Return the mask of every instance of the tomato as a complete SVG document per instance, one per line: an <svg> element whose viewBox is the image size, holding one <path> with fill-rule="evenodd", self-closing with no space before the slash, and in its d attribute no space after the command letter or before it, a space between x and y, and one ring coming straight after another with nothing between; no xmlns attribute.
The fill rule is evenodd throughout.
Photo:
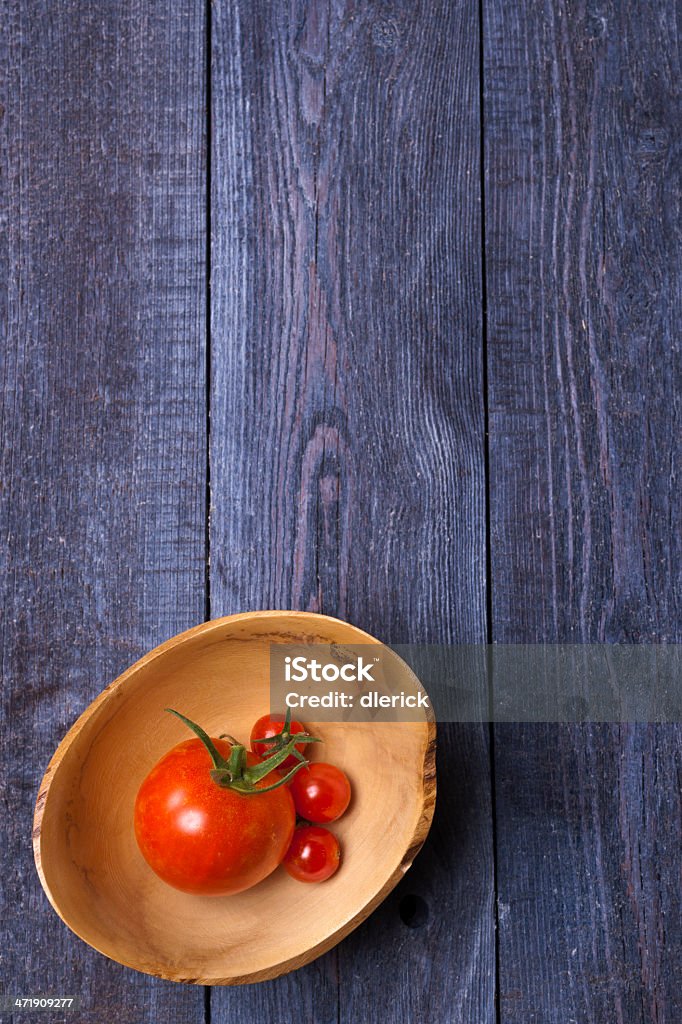
<svg viewBox="0 0 682 1024"><path fill-rule="evenodd" d="M269 756L280 744L296 734L307 733L304 725L296 720L290 721L290 710L286 717L279 714L262 716L253 726L250 736L250 745L253 752L263 757ZM301 763L301 758L291 755L283 763L281 767L285 770L289 770ZM306 743L299 743L294 747L301 755L305 755ZM263 743L257 741L282 736L280 741L273 743Z"/></svg>
<svg viewBox="0 0 682 1024"><path fill-rule="evenodd" d="M142 783L135 802L134 827L138 845L149 866L168 884L184 892L206 895L226 895L246 890L268 876L282 861L290 844L295 826L295 811L292 798L282 776L275 770L290 752L289 748L271 759L272 767L266 766L262 759L223 739L211 738L183 716L179 716L201 737L181 742L160 759Z"/></svg>
<svg viewBox="0 0 682 1024"><path fill-rule="evenodd" d="M290 788L297 814L308 821L320 824L330 823L338 819L347 809L351 796L350 780L342 770L328 763L316 762L300 770L293 778L290 784Z"/></svg>
<svg viewBox="0 0 682 1024"><path fill-rule="evenodd" d="M285 868L292 878L305 882L318 882L326 880L336 872L340 863L340 848L338 840L329 830L318 826L305 826L296 828L292 841L283 862Z"/></svg>

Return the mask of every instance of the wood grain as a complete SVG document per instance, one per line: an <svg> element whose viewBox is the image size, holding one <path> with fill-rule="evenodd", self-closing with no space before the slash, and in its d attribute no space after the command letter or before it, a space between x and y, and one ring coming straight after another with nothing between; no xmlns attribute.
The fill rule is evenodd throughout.
<svg viewBox="0 0 682 1024"><path fill-rule="evenodd" d="M126 4L10 2L4 4L0 111L2 314L7 326L1 374L2 467L1 477L3 709L2 759L12 769L0 778L5 817L1 875L13 902L3 918L3 990L20 994L77 995L84 1009L68 1019L203 1021L203 993L136 975L94 953L63 927L42 893L31 857L31 817L40 775L64 731L105 684L153 644L203 617L204 542L204 239L203 126L204 30L201 9L182 0L169 13L134 0Z"/></svg>
<svg viewBox="0 0 682 1024"><path fill-rule="evenodd" d="M211 611L216 614L257 607L295 607L340 615L389 642L485 639L485 536L479 194L477 13L470 5L299 3L219 3L213 5L211 509ZM334 953L296 974L253 990L212 992L211 1022L275 1019L283 1006L295 1007L299 1019L320 1022L433 1020L457 993L451 1020L492 1021L494 984L492 844L487 734L478 728L443 728L439 734L439 799L431 838L397 893ZM416 965L424 966L424 984L414 984Z"/></svg>
<svg viewBox="0 0 682 1024"><path fill-rule="evenodd" d="M630 643L680 639L680 450L679 111L679 65L673 4L564 3L512 4L489 0L484 4L486 220L493 636L497 642L586 641ZM495 732L500 990L502 1022L660 1022L680 1019L682 986L679 854L681 843L679 727L496 727Z"/></svg>
<svg viewBox="0 0 682 1024"><path fill-rule="evenodd" d="M212 55L212 285L210 410L205 395L205 10L183 0L161 13L136 0L115 4L5 0L0 55L0 314L8 326L0 367L3 691L2 793L9 829L2 853L6 891L18 895L4 921L3 987L84 996L83 1020L97 1021L114 1007L119 1020L203 1021L202 992L147 980L98 957L61 927L40 892L30 859L30 817L40 772L67 726L106 682L160 640L204 618L206 415L210 411L210 613L272 606L336 612L390 642L486 639L484 399L489 423L490 630L496 642L680 640L680 495L679 66L675 5L594 0L482 0L483 38L476 4L214 1L208 8ZM499 1019L507 1024L669 1024L682 1018L679 727L496 727L493 819L487 735L476 726L439 729L439 806L430 841L396 892L336 951L284 979L214 994L206 1019L244 1024L290 1016L316 1023L493 1021L495 987L493 833L496 829ZM486 250L481 252L479 141L484 136Z"/></svg>

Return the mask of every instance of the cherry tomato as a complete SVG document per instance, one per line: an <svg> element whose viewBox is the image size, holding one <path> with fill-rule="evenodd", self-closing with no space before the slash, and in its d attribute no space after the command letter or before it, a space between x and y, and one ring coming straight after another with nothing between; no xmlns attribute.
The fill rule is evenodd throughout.
<svg viewBox="0 0 682 1024"><path fill-rule="evenodd" d="M257 739L266 739L281 734L285 726L285 716L279 714L262 716L253 726L250 736L250 745L252 751L262 757L266 757L273 749L273 744L257 743ZM289 732L293 735L306 732L304 725L298 721L292 720L288 725ZM300 763L299 759L291 754L279 768L286 772ZM296 744L296 750L305 756L307 744Z"/></svg>
<svg viewBox="0 0 682 1024"><path fill-rule="evenodd" d="M329 830L318 826L303 826L297 828L283 862L285 868L292 878L305 882L319 882L327 879L335 873L340 864L340 848L338 840Z"/></svg>
<svg viewBox="0 0 682 1024"><path fill-rule="evenodd" d="M320 824L330 823L338 819L347 809L351 796L350 783L345 773L334 765L322 762L315 762L301 769L293 778L289 786L293 799L297 814L308 821Z"/></svg>
<svg viewBox="0 0 682 1024"><path fill-rule="evenodd" d="M223 895L236 893L251 887L269 875L281 862L290 844L295 826L295 812L291 796L286 784L268 792L244 794L218 784L211 776L213 765L209 752L200 739L189 739L170 750L156 765L142 783L135 802L134 825L138 845L147 863L168 884L184 892L207 895ZM211 738L222 758L229 759L231 744L224 739ZM281 777L274 772L255 783L255 789L264 789ZM262 759L250 753L246 755L246 766L261 764Z"/></svg>

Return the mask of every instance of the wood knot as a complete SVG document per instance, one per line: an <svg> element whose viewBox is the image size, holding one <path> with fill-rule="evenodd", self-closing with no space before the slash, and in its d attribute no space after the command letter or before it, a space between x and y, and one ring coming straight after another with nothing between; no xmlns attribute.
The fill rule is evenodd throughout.
<svg viewBox="0 0 682 1024"><path fill-rule="evenodd" d="M384 17L376 20L373 24L371 30L371 40L373 48L379 55L383 57L392 55L398 48L400 43L401 35L400 27L394 18Z"/></svg>

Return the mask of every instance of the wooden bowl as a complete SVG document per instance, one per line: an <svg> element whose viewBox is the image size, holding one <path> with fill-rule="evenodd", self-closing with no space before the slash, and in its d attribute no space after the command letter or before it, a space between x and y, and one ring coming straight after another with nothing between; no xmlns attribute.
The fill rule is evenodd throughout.
<svg viewBox="0 0 682 1024"><path fill-rule="evenodd" d="M324 740L323 755L349 772L354 798L344 817L332 827L342 842L343 862L335 877L319 885L302 885L280 868L251 890L224 898L184 895L159 880L140 855L133 832L133 806L139 785L158 758L189 735L185 727L162 709L175 706L214 735L226 731L247 742L252 723L269 709L270 644L302 642L364 644L380 642L345 622L312 613L267 611L234 615L200 625L152 650L107 687L80 717L59 746L48 767L37 798L33 837L36 865L47 896L64 923L95 949L130 968L180 982L206 984L241 984L270 979L305 964L333 946L369 915L408 869L427 835L435 803L435 726L432 722L319 724L304 716L307 726ZM296 906L293 926L286 909Z"/></svg>

